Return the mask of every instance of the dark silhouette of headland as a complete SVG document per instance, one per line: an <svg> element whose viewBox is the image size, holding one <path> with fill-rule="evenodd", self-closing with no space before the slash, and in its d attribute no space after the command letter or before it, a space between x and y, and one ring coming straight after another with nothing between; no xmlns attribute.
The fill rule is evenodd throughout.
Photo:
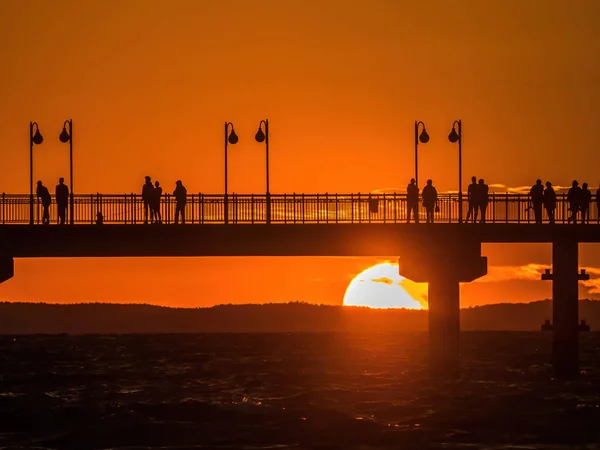
<svg viewBox="0 0 600 450"><path fill-rule="evenodd" d="M318 305L303 303L222 305L206 308L175 308L138 304L120 304L86 303L66 305L41 303L0 303L0 334L117 334L140 333L207 333L248 332L282 333L299 332L421 332L427 330L427 310L385 309ZM520 331L539 331L541 323L552 315L552 305L550 300L528 303L506 303L461 309L461 330ZM581 317L591 323L600 323L600 301L583 300L579 302Z"/></svg>

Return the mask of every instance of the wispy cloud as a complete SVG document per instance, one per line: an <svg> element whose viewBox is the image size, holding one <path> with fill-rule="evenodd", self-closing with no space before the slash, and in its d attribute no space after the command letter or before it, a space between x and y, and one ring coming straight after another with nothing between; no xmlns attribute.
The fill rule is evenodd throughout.
<svg viewBox="0 0 600 450"><path fill-rule="evenodd" d="M394 282L392 279L385 277L380 277L382 278L371 279L370 281L377 283L382 283L390 285L394 284ZM400 284L399 282L398 284Z"/></svg>
<svg viewBox="0 0 600 450"><path fill-rule="evenodd" d="M499 183L490 183L488 185L490 193L501 193L524 194L528 194L531 188L531 185L527 186L509 186ZM395 193L402 194L406 193L406 188L392 187L373 189L370 194L391 194ZM557 193L567 192L570 186L553 185L553 187ZM459 192L456 190L443 191L451 194Z"/></svg>
<svg viewBox="0 0 600 450"><path fill-rule="evenodd" d="M551 265L547 265L532 263L526 265L514 266L489 266L488 273L485 277L480 278L477 282L482 283L501 282L521 280L532 281L537 281L541 280L541 275L548 269L552 269ZM592 267L586 267L585 270L590 276L590 280L582 281L582 285L588 290L589 294L600 294L600 268Z"/></svg>

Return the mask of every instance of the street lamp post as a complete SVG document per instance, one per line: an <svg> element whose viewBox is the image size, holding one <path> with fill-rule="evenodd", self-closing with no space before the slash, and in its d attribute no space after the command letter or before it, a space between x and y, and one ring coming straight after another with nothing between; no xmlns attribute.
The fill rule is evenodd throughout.
<svg viewBox="0 0 600 450"><path fill-rule="evenodd" d="M269 136L268 119L260 121L258 130L255 136L255 140L260 143L265 142L266 173L266 221L269 225L271 221L271 204L269 182ZM264 133L262 127L262 126L264 123Z"/></svg>
<svg viewBox="0 0 600 450"><path fill-rule="evenodd" d="M460 119L454 121L451 132L448 137L449 141L452 143L458 142L459 171L458 169L459 176L459 223L462 223L463 217L462 186L462 124Z"/></svg>
<svg viewBox="0 0 600 450"><path fill-rule="evenodd" d="M72 131L72 119L70 119L65 121L63 125L63 129L59 137L60 142L65 143L69 142L69 156L70 178L70 209L69 213L70 219L70 224L73 225L74 223L74 197L73 174L73 154ZM68 126L68 132L67 129L67 124Z"/></svg>
<svg viewBox="0 0 600 450"><path fill-rule="evenodd" d="M35 122L30 122L30 131L29 135L30 139L30 200L30 225L33 225L34 221L34 206L33 183L33 144L39 145L43 142L43 138L39 130L39 125ZM35 134L34 131L34 125L35 127Z"/></svg>
<svg viewBox="0 0 600 450"><path fill-rule="evenodd" d="M415 182L417 187L419 186L418 181L418 148L419 142L426 144L430 138L426 130L425 124L421 121L415 121ZM422 131L419 136L419 125L422 125Z"/></svg>
<svg viewBox="0 0 600 450"><path fill-rule="evenodd" d="M228 222L229 211L228 208L228 144L236 144L239 139L234 129L233 123L229 122L225 122L225 126L224 128L225 132L224 147L224 166L225 170L224 191L224 221L226 225ZM229 128L231 125L231 132L229 132Z"/></svg>

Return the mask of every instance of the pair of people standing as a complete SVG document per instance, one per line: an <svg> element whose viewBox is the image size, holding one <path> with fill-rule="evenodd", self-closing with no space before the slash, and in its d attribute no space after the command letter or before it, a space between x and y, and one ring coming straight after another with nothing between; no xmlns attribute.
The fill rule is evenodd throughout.
<svg viewBox="0 0 600 450"><path fill-rule="evenodd" d="M163 190L158 181L153 184L150 176L145 176L145 183L142 188L142 198L144 206L144 224L148 223L149 214L151 223L162 224L162 217L160 209L161 198ZM185 207L187 200L187 191L180 180L178 180L173 194L176 200L175 223L177 225L180 217L183 225L185 222Z"/></svg>
<svg viewBox="0 0 600 450"><path fill-rule="evenodd" d="M535 224L541 224L543 219L542 214L543 209L546 209L550 225L551 224L555 224L555 212L557 204L557 198L556 193L550 181L545 182L546 189L539 178L531 188L529 194L531 203L530 208L532 208L534 212Z"/></svg>
<svg viewBox="0 0 600 450"><path fill-rule="evenodd" d="M577 215L580 210L582 214L582 223L589 222L589 211L592 198L592 193L588 188L588 184L584 182L580 188L577 180L574 180L567 194L567 201L569 204L569 211L572 213L568 219L569 224L572 221L575 225L577 222ZM596 199L600 212L600 202L598 196L600 193L600 187L596 194Z"/></svg>
<svg viewBox="0 0 600 450"><path fill-rule="evenodd" d="M485 223L487 209L489 202L489 188L487 184L485 184L484 179L480 179L477 183L477 179L474 175L471 179L471 184L469 185L467 194L468 198L468 212L466 218L467 223L471 220L476 224L478 217L480 213L481 215L480 223Z"/></svg>
<svg viewBox="0 0 600 450"><path fill-rule="evenodd" d="M426 210L426 223L434 223L434 212L439 211L437 190L435 188L432 184L432 180L430 178L422 191L423 205ZM410 223L411 216L414 216L415 223L419 223L419 215L418 211L419 197L419 189L416 184L416 181L413 177L407 187L407 206L408 210L407 215L407 223Z"/></svg>
<svg viewBox="0 0 600 450"><path fill-rule="evenodd" d="M546 182L546 189L542 186L542 182L539 178L530 190L530 198L536 224L542 224L542 208L546 209L550 225L555 223L555 212L557 204L557 196L550 180ZM568 222L577 223L577 216L580 210L582 214L582 223L589 222L589 212L592 195L587 183L583 183L582 187L579 187L578 181L574 180L567 194L568 210L570 214L568 218ZM600 188L596 195L597 204L600 211Z"/></svg>
<svg viewBox="0 0 600 450"><path fill-rule="evenodd" d="M64 225L66 222L66 213L69 201L69 188L64 182L64 178L61 177L58 184L55 189L55 196L57 205L59 225ZM43 209L42 220L42 225L49 225L50 221L50 215L49 210L52 200L48 188L44 186L41 180L37 181L36 195L41 201Z"/></svg>

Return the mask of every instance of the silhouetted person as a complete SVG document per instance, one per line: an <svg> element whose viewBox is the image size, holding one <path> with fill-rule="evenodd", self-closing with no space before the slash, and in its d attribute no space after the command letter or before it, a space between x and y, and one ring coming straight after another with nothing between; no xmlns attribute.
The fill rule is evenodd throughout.
<svg viewBox="0 0 600 450"><path fill-rule="evenodd" d="M430 178L423 190L422 194L423 200L423 205L426 210L426 223L434 223L434 210L437 205L438 199L436 190L433 186Z"/></svg>
<svg viewBox="0 0 600 450"><path fill-rule="evenodd" d="M57 205L58 213L59 224L64 225L66 218L66 211L68 206L69 198L69 188L64 183L64 178L59 178L59 183L56 187L55 192L56 201Z"/></svg>
<svg viewBox="0 0 600 450"><path fill-rule="evenodd" d="M150 176L145 176L145 183L142 189L142 198L144 206L144 224L148 224L149 209L151 212L151 206L153 195L154 188L152 184ZM152 221L152 216L151 219Z"/></svg>
<svg viewBox="0 0 600 450"><path fill-rule="evenodd" d="M583 183L581 193L581 200L580 207L582 215L582 223L589 223L589 211L590 205L592 198L592 194L588 187L588 183Z"/></svg>
<svg viewBox="0 0 600 450"><path fill-rule="evenodd" d="M475 176L471 177L472 183L468 187L468 212L466 218L467 224L471 218L475 224L477 220L478 209L477 200L477 188L478 190L477 180Z"/></svg>
<svg viewBox="0 0 600 450"><path fill-rule="evenodd" d="M534 213L534 216L536 224L541 224L542 220L543 202L544 188L540 179L537 179L536 184L531 187L530 192L530 197Z"/></svg>
<svg viewBox="0 0 600 450"><path fill-rule="evenodd" d="M554 190L550 181L546 181L546 188L543 195L543 205L547 212L550 224L555 224L555 212L557 201L555 190Z"/></svg>
<svg viewBox="0 0 600 450"><path fill-rule="evenodd" d="M569 204L569 211L571 212L571 216L568 219L569 224L572 220L575 225L577 221L577 215L580 208L581 199L582 195L582 191L578 184L577 180L572 181L572 186L569 190L567 196L567 200Z"/></svg>
<svg viewBox="0 0 600 450"><path fill-rule="evenodd" d="M489 201L489 189L488 185L484 183L484 179L480 179L478 183L478 194L477 194L479 206L480 211L481 215L480 223L485 223L486 217L486 212Z"/></svg>
<svg viewBox="0 0 600 450"><path fill-rule="evenodd" d="M415 215L414 216L415 223L419 223L418 209L419 199L419 190L413 177L407 187L407 206L408 210L407 215L407 223L409 223L411 219L411 215Z"/></svg>
<svg viewBox="0 0 600 450"><path fill-rule="evenodd" d="M152 220L158 224L162 224L162 218L160 208L161 198L163 190L158 181L156 181L154 191L153 189L152 203L151 207L152 211Z"/></svg>
<svg viewBox="0 0 600 450"><path fill-rule="evenodd" d="M185 225L185 207L187 200L187 190L182 184L181 180L176 181L176 187L173 193L176 200L175 224L178 224L179 215L181 215L181 223Z"/></svg>
<svg viewBox="0 0 600 450"><path fill-rule="evenodd" d="M102 225L104 223L104 219L102 214L101 212L97 212L96 224L98 225Z"/></svg>
<svg viewBox="0 0 600 450"><path fill-rule="evenodd" d="M48 190L42 183L42 181L37 181L37 185L36 194L39 199L41 199L43 210L42 224L48 225L50 222L49 208L51 204L51 196Z"/></svg>

